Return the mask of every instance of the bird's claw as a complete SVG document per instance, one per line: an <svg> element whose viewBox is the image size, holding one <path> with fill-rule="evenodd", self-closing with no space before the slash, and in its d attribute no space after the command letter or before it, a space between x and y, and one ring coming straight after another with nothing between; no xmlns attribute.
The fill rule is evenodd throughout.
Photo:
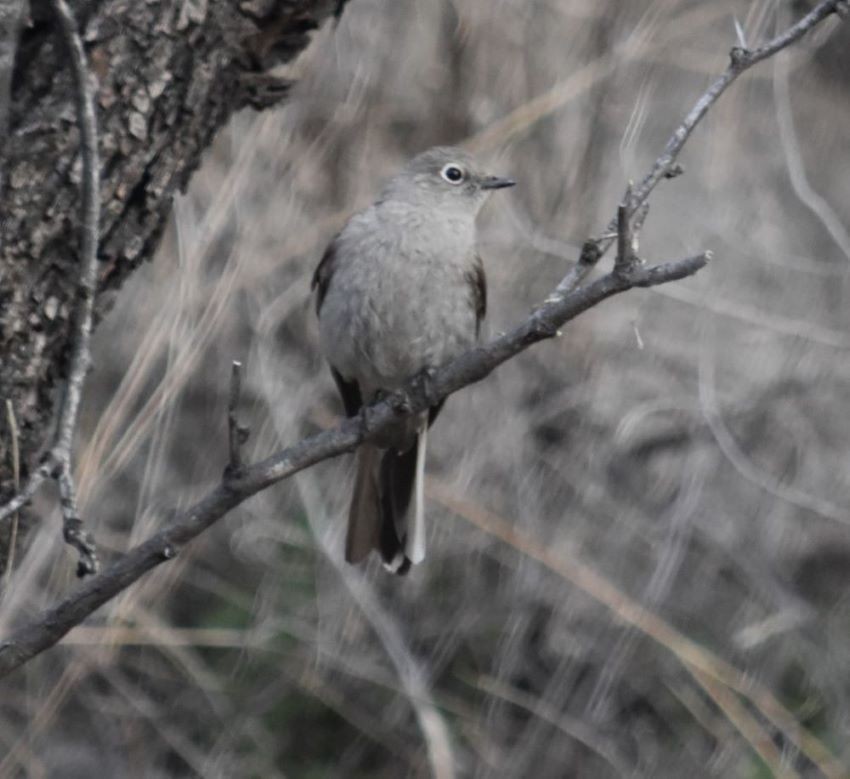
<svg viewBox="0 0 850 779"><path fill-rule="evenodd" d="M389 396L388 400L393 410L400 415L406 415L411 413L412 409L412 404L410 399L406 393L402 391L396 391Z"/></svg>
<svg viewBox="0 0 850 779"><path fill-rule="evenodd" d="M422 395L428 406L432 405L434 380L437 374L437 369L431 365L421 370L413 379L413 385L417 393Z"/></svg>

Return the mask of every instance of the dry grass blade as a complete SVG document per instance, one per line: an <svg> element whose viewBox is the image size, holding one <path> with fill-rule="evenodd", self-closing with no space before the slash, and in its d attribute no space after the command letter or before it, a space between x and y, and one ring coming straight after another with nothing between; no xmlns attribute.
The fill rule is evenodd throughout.
<svg viewBox="0 0 850 779"><path fill-rule="evenodd" d="M715 703L725 716L770 770L773 776L779 779L798 779L800 774L784 764L781 753L772 741L769 735L730 689L713 678L696 668L689 668L692 676Z"/></svg>
<svg viewBox="0 0 850 779"><path fill-rule="evenodd" d="M646 47L648 31L653 25L652 21L646 25L638 27L624 42L611 51L581 67L543 93L527 101L484 129L467 139L464 144L476 152L486 152L513 141L530 130L534 125L564 107L614 73L621 63L636 58ZM672 44L689 35L701 26L708 24L725 13L725 9L698 7L682 14L666 39L658 44Z"/></svg>
<svg viewBox="0 0 850 779"><path fill-rule="evenodd" d="M830 779L847 779L848 771L824 743L799 723L774 695L739 670L683 634L670 624L623 592L595 569L577 559L554 553L533 539L517 531L503 518L453 493L448 486L431 479L428 483L429 496L458 516L538 562L560 577L570 582L609 610L616 619L637 629L673 654L689 671L701 673L747 698L796 746Z"/></svg>
<svg viewBox="0 0 850 779"><path fill-rule="evenodd" d="M702 346L699 358L699 398L703 416L720 450L741 477L780 500L829 520L845 525L850 524L850 509L843 507L821 497L784 482L779 478L759 468L739 445L726 424L717 399L714 363L715 359L710 347Z"/></svg>
<svg viewBox="0 0 850 779"><path fill-rule="evenodd" d="M777 57L774 62L773 77L774 98L780 142L784 151L789 175L794 190L800 200L819 220L847 261L850 261L850 234L835 210L827 200L814 189L807 175L796 130L790 92L788 54Z"/></svg>
<svg viewBox="0 0 850 779"><path fill-rule="evenodd" d="M11 443L13 478L13 484L16 492L20 491L20 461L18 439L18 429L12 401L7 398L6 403L7 422L10 434ZM8 552L5 565L4 584L3 592L8 591L14 566L15 547L17 543L18 523L18 512L12 514L11 526L8 543Z"/></svg>
<svg viewBox="0 0 850 779"><path fill-rule="evenodd" d="M623 755L619 754L615 747L594 731L591 726L548 705L537 697L504 683L493 677L481 676L475 682L475 686L487 694L500 698L533 714L582 744L602 758L622 776L630 776L634 771Z"/></svg>

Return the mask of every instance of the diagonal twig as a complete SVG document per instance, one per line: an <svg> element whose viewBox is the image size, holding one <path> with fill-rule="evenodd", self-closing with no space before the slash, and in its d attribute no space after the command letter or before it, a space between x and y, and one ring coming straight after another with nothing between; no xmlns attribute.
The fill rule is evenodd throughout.
<svg viewBox="0 0 850 779"><path fill-rule="evenodd" d="M238 476L225 479L195 505L176 515L169 525L122 556L106 570L89 580L61 602L16 631L0 644L0 678L59 640L68 630L154 567L174 557L182 547L252 495L316 463L356 449L361 443L381 436L404 416L420 413L435 405L441 398L482 379L507 360L536 343L555 336L561 326L602 301L632 288L653 286L689 276L705 266L709 258L704 254L654 267L638 266L628 273L611 273L557 301L546 302L518 326L483 346L470 351L436 371L427 383L414 379L402 390L370 406L367 414L345 420L335 428L309 437L256 464L244 467Z"/></svg>
<svg viewBox="0 0 850 779"><path fill-rule="evenodd" d="M824 0L795 24L760 47L750 49L737 45L731 49L728 66L699 98L669 138L662 154L658 157L650 171L637 186L632 189L626 202L633 212L643 205L651 193L662 180L680 175L683 171L677 160L682 149L697 126L711 107L740 75L756 64L770 57L800 39L814 27L833 14L846 18L848 6L847 0ZM600 235L585 242L577 262L556 288L555 295L562 295L577 287L611 246L617 231L617 217L615 216Z"/></svg>
<svg viewBox="0 0 850 779"><path fill-rule="evenodd" d="M0 509L0 521L13 514L28 502L47 479L55 478L59 484L63 517L63 535L66 542L77 550L79 557L77 572L79 576L96 573L98 569L96 548L88 533L84 531L77 507L76 492L71 466L72 443L85 379L91 360L90 345L97 278L97 252L99 231L100 197L99 185L100 171L96 117L93 91L90 83L85 54L74 16L65 0L51 0L62 38L68 50L75 87L75 106L79 128L82 164L80 279L78 289L78 302L72 334L70 366L58 410L55 437L51 447L22 490Z"/></svg>
<svg viewBox="0 0 850 779"><path fill-rule="evenodd" d="M6 403L7 423L10 431L12 462L13 482L15 489L20 489L20 465L18 428L13 405L11 400L7 398ZM9 536L7 559L5 566L3 593L8 592L12 572L14 565L14 558L18 529L18 516L16 512L12 517L12 525Z"/></svg>
<svg viewBox="0 0 850 779"><path fill-rule="evenodd" d="M630 181L622 202L617 208L617 252L614 263L615 272L628 274L633 267L640 262L636 254L636 245L637 235L641 225L632 226L631 221L632 216L631 197L633 185Z"/></svg>
<svg viewBox="0 0 850 779"><path fill-rule="evenodd" d="M229 461L224 474L225 481L237 478L243 471L243 461L241 448L247 441L250 434L249 428L240 425L238 419L238 409L241 398L241 375L242 363L235 360L232 363L228 410Z"/></svg>

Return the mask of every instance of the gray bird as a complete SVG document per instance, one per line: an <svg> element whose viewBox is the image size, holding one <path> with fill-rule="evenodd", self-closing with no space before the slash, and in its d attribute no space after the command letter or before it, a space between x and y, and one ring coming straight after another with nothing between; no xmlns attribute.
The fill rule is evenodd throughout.
<svg viewBox="0 0 850 779"><path fill-rule="evenodd" d="M486 308L486 281L482 262L476 248L475 218L492 190L512 186L512 180L485 174L469 153L452 147L435 147L418 155L388 183L376 203L352 217L326 250L313 276L321 346L341 395L347 416L352 416L382 393L393 392L418 373L442 366L475 344ZM389 570L402 575L425 556L424 473L427 431L441 409L442 402L422 415L405 420L382 439L362 445L357 452L355 485L349 512L345 557L350 564L360 562L376 549Z"/></svg>

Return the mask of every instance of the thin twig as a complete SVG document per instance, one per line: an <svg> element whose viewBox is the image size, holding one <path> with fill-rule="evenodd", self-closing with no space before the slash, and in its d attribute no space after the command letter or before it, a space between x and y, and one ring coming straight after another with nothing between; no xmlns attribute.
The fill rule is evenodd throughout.
<svg viewBox="0 0 850 779"><path fill-rule="evenodd" d="M241 474L243 467L241 448L248 438L249 434L249 429L240 425L238 421L238 409L241 397L241 362L233 360L232 365L228 410L229 463L225 472L225 479L232 479L237 477Z"/></svg>
<svg viewBox="0 0 850 779"><path fill-rule="evenodd" d="M628 204L633 212L646 201L650 194L661 181L681 174L682 170L677 164L677 158L692 133L711 107L734 81L743 73L756 64L770 57L800 39L814 27L832 14L844 16L847 4L846 0L826 0L820 3L798 22L762 46L752 50L737 46L732 48L728 66L699 98L668 140L663 153L656 160L651 170L636 188L631 191ZM617 233L617 217L615 216L600 236L588 240L583 246L579 260L556 288L556 295L563 295L577 287L611 246Z"/></svg>
<svg viewBox="0 0 850 779"><path fill-rule="evenodd" d="M18 491L16 495L0 508L0 522L13 515L29 502L41 486L46 479L50 478L53 471L53 466L52 459L48 456L42 460L34 472L32 472L24 487Z"/></svg>
<svg viewBox="0 0 850 779"><path fill-rule="evenodd" d="M80 300L76 316L75 338L73 343L67 387L60 414L56 445L64 452L70 452L84 381L91 361L90 352L93 312L97 280L97 253L99 230L100 196L99 186L100 170L94 97L83 48L74 17L65 0L52 0L70 56L76 89L75 96L77 118L80 130L82 166L81 252L80 256L82 272L78 292Z"/></svg>
<svg viewBox="0 0 850 779"><path fill-rule="evenodd" d="M634 239L630 222L632 213L630 204L633 184L630 182L627 188L625 196L617 211L617 252L614 265L616 273L628 273L635 262Z"/></svg>
<svg viewBox="0 0 850 779"><path fill-rule="evenodd" d="M541 720L551 725L596 754L610 765L619 776L626 777L634 774L634 768L624 755L620 754L617 744L600 733L594 727L548 703L541 697L536 696L516 687L504 683L497 678L481 675L474 682L476 687L487 694L504 700L512 705L525 710Z"/></svg>
<svg viewBox="0 0 850 779"><path fill-rule="evenodd" d="M20 462L18 429L12 401L7 398L6 403L7 420L10 433L13 476L13 483L16 491L20 489ZM4 579L4 593L8 591L14 564L14 554L17 541L18 525L18 515L16 511L12 516L12 525L9 538L9 542Z"/></svg>
<svg viewBox="0 0 850 779"><path fill-rule="evenodd" d="M75 105L80 135L82 170L80 277L78 292L79 300L72 332L70 367L58 411L55 438L49 452L33 473L23 490L0 509L0 521L17 511L31 498L48 477L56 478L59 483L63 516L63 537L79 552L78 575L95 574L99 568L95 545L84 529L78 513L71 461L72 444L84 382L91 361L90 344L97 279L97 252L99 231L100 197L99 185L100 175L97 128L93 91L90 83L85 54L74 16L65 0L51 0L69 56L75 85Z"/></svg>
<svg viewBox="0 0 850 779"><path fill-rule="evenodd" d="M638 207L634 214L631 228L633 233L632 244L632 250L637 254L640 234L649 212L649 202L645 202L640 206Z"/></svg>

